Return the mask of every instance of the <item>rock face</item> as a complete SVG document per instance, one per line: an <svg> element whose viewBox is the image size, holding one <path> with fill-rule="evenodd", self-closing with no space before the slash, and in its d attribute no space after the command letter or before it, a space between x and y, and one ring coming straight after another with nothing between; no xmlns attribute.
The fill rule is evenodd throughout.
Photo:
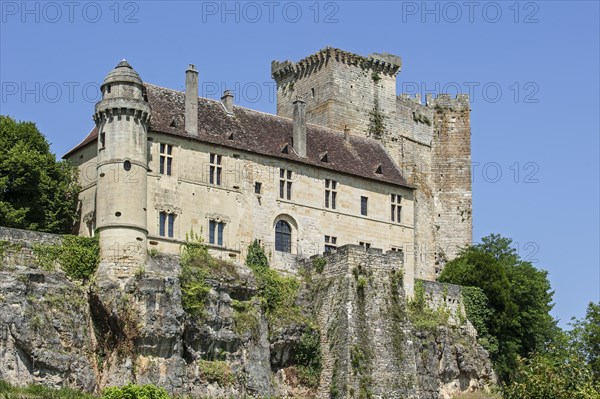
<svg viewBox="0 0 600 399"><path fill-rule="evenodd" d="M487 353L477 342L475 331L468 321L460 322L460 312L464 312L459 301L460 287L454 286L443 288L441 284L421 281L424 296L431 306L436 306L448 314L445 325L433 325L413 324L404 294L402 272L402 254L393 252L385 254L376 249L364 250L358 246L345 246L338 249L337 253L326 256L327 265L314 282L315 308L322 334L321 350L324 360L319 397L341 398L354 397L429 399L448 398L463 391L484 390L496 381Z"/></svg>
<svg viewBox="0 0 600 399"><path fill-rule="evenodd" d="M257 284L251 271L243 265L230 265L227 270L212 274L205 280L209 287L203 318L193 318L182 309L179 258L161 255L150 257L145 267L128 278L114 278L107 274L110 267L101 264L94 283L86 286L71 282L63 272L40 270L30 248L34 242L56 242L51 236L18 238L10 242L2 229L0 239L3 244L0 269L0 379L16 384L38 383L55 387L68 386L99 393L104 387L132 382L140 384L154 383L175 394L197 397L247 397L348 398L352 397L447 398L457 392L484 388L495 381L486 352L477 344L473 329L468 324L422 329L415 328L408 317L402 282L402 255L342 246L336 254L327 256L323 271L319 274L308 261L297 301L305 313L313 316L319 330L322 370L318 389L304 385L294 365L296 352L307 325L295 323L277 327L270 325L257 297ZM426 292L435 292L434 286L426 286Z"/></svg>

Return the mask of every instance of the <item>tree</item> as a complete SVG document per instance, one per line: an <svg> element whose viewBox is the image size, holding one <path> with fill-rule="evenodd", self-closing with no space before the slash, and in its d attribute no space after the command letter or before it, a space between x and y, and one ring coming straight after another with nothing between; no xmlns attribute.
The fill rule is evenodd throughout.
<svg viewBox="0 0 600 399"><path fill-rule="evenodd" d="M556 322L549 313L552 308L552 293L546 271L536 269L531 263L521 260L513 247L510 239L493 234L482 239L482 243L465 248L456 259L449 262L443 270L439 280L444 282L480 288L485 298L481 297L481 292L466 290L465 294L468 298L467 315L475 317L485 327L481 342L489 351L496 370L501 380L508 381L516 368L519 356L527 358L534 352L542 351L558 332ZM478 294L476 302L471 300L470 294ZM479 309L483 306L489 306L489 309Z"/></svg>
<svg viewBox="0 0 600 399"><path fill-rule="evenodd" d="M573 327L571 333L575 350L587 361L591 368L596 382L600 383L600 302L596 304L591 302L588 305L585 318L581 320L574 320L571 324Z"/></svg>
<svg viewBox="0 0 600 399"><path fill-rule="evenodd" d="M7 116L0 115L0 225L17 228L57 233L70 233L77 218L76 211L79 188L77 184L76 168L64 161L56 161L55 155L50 152L50 146L33 122L18 122Z"/></svg>
<svg viewBox="0 0 600 399"><path fill-rule="evenodd" d="M535 352L528 358L518 357L514 374L510 382L503 384L504 399L600 399L600 381L594 369L594 361L598 359L591 354L598 349L598 332L599 326L597 316L598 307L591 303L585 319L576 321L573 330L566 332L561 331L555 335L553 342L542 351Z"/></svg>

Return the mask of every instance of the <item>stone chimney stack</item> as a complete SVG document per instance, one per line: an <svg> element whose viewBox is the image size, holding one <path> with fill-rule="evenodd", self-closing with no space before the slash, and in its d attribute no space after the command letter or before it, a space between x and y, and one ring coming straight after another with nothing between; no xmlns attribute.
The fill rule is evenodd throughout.
<svg viewBox="0 0 600 399"><path fill-rule="evenodd" d="M230 90L225 90L223 96L221 97L221 101L228 114L233 114L233 103L234 97Z"/></svg>
<svg viewBox="0 0 600 399"><path fill-rule="evenodd" d="M306 156L306 136L305 103L302 99L298 98L293 102L293 147L297 155L303 158L307 157Z"/></svg>
<svg viewBox="0 0 600 399"><path fill-rule="evenodd" d="M185 131L189 134L194 135L198 135L198 72L195 68L195 64L190 64L186 72L185 106Z"/></svg>

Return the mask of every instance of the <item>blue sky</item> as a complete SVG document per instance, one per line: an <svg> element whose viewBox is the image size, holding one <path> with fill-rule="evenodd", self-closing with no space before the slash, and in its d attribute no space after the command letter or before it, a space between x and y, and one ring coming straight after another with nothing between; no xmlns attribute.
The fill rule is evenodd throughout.
<svg viewBox="0 0 600 399"><path fill-rule="evenodd" d="M474 240L495 232L514 239L522 256L548 271L555 294L555 315L564 327L572 316L583 316L587 302L600 300L599 217L599 3L595 1L494 2L348 1L262 1L252 2L188 1L28 2L0 1L0 112L21 120L34 120L52 144L52 150L60 156L76 144L93 128L92 115L100 81L124 57L147 82L183 90L185 68L193 62L200 72L201 94L217 99L224 87L234 89L238 104L275 114L274 87L269 74L272 59L296 61L328 45L364 55L384 51L403 57L402 71L398 76L398 92L464 92L472 94L472 133Z"/></svg>

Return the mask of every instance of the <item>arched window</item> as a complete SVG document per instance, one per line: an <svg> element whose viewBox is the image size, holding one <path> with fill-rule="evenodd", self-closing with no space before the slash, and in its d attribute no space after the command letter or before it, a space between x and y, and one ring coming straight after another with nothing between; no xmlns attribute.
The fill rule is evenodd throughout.
<svg viewBox="0 0 600 399"><path fill-rule="evenodd" d="M283 220L279 220L276 224L275 229L275 247L276 251L286 252L291 253L291 227L287 222Z"/></svg>

